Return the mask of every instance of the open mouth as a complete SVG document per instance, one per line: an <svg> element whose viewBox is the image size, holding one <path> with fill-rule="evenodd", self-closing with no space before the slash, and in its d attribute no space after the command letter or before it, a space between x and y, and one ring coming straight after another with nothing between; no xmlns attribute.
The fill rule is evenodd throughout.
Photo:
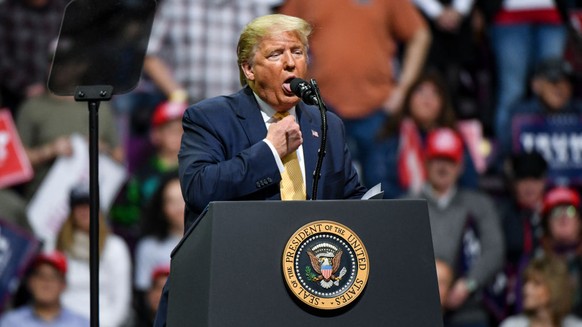
<svg viewBox="0 0 582 327"><path fill-rule="evenodd" d="M294 96L294 95L291 89L290 82L296 77L291 77L287 79L286 79L282 85L282 89L283 89L285 95L290 96Z"/></svg>

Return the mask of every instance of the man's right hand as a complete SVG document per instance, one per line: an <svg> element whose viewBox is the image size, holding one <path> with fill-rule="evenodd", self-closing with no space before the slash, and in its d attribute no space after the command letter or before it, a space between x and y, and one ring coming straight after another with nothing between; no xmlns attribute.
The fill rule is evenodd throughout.
<svg viewBox="0 0 582 327"><path fill-rule="evenodd" d="M287 116L281 120L270 125L268 131L266 138L275 147L281 159L283 158L288 154L296 151L303 141L299 124L295 121L295 117L291 116Z"/></svg>
<svg viewBox="0 0 582 327"><path fill-rule="evenodd" d="M71 156L73 153L73 147L69 136L61 136L52 142L51 146L55 157L62 156Z"/></svg>

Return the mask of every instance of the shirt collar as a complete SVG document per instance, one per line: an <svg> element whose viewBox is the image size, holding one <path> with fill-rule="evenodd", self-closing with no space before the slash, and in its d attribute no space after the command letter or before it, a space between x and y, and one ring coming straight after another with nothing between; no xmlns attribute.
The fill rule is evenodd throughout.
<svg viewBox="0 0 582 327"><path fill-rule="evenodd" d="M424 192L427 196L430 199L437 204L438 209L444 209L449 206L457 192L457 188L455 185L444 194L439 197L434 191L434 190L430 184L426 183L423 187Z"/></svg>
<svg viewBox="0 0 582 327"><path fill-rule="evenodd" d="M263 118L266 124L267 123L272 123L274 118L273 117L277 111L274 109L257 95L257 94L253 92L253 94L257 102L262 113ZM289 114L297 118L296 113L295 106L292 107L292 108L288 110Z"/></svg>

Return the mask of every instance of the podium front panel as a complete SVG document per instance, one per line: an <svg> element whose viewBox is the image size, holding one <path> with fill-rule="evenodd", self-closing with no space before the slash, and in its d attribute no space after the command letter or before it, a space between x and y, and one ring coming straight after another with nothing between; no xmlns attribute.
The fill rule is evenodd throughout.
<svg viewBox="0 0 582 327"><path fill-rule="evenodd" d="M429 327L442 326L434 257L426 202L421 200L345 200L341 201L284 201L213 202L199 223L192 229L174 252L171 269L168 326L402 326ZM351 305L335 310L317 310L302 303L287 289L281 266L285 246L291 236L302 226L316 220L330 220L347 226L359 236L367 249L369 261L369 275L365 291Z"/></svg>

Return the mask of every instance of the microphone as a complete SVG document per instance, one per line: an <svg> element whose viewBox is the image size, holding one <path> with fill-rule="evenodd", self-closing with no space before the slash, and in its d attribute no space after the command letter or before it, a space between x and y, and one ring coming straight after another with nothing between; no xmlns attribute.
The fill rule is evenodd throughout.
<svg viewBox="0 0 582 327"><path fill-rule="evenodd" d="M313 91L312 86L306 81L302 79L298 78L291 79L290 86L291 90L294 94L302 99L306 104L313 105L318 105L319 103L316 95Z"/></svg>

